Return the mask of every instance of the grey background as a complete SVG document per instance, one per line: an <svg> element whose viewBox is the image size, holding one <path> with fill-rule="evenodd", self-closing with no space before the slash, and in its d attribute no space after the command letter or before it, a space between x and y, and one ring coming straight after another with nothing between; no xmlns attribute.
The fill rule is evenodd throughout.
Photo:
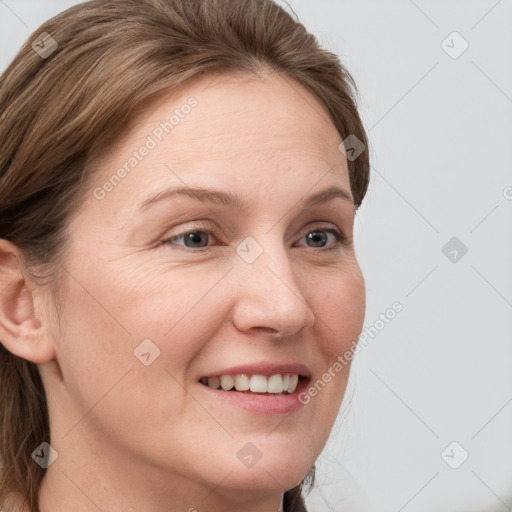
<svg viewBox="0 0 512 512"><path fill-rule="evenodd" d="M369 134L373 175L368 195L356 218L356 249L367 283L367 309L365 326L371 326L397 300L404 309L364 346L355 358L346 398L331 437L317 464L317 484L307 500L310 512L343 511L413 512L512 511L512 200L504 196L512 185L512 0L427 1L423 0L294 0L277 2L294 13L325 47L337 53L357 81L360 93L360 111ZM26 38L44 21L78 1L0 0L0 67L3 71ZM441 250L453 236L469 249L462 258L459 248L454 263ZM469 43L468 49L455 59L443 49L459 53L461 41L448 36L455 30ZM449 466L459 461L463 449L470 455L456 470ZM443 450L455 440L459 446L442 457Z"/></svg>

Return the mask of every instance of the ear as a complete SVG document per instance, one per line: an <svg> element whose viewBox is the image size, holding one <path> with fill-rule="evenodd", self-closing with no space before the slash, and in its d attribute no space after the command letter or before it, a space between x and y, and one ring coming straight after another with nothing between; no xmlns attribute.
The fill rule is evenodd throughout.
<svg viewBox="0 0 512 512"><path fill-rule="evenodd" d="M4 239L0 239L0 342L10 353L37 364L47 362L55 358L55 352L53 342L46 328L48 319L44 317L44 312L35 307L39 302L35 300L40 287L30 279L28 271L24 268L20 250L12 243Z"/></svg>

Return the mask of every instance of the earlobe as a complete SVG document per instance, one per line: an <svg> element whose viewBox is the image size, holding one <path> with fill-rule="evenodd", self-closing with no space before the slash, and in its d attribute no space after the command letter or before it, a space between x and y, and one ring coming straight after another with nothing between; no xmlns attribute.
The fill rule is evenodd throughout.
<svg viewBox="0 0 512 512"><path fill-rule="evenodd" d="M45 327L46 319L42 317L44 311L38 311L36 307L35 294L37 290L37 285L29 280L28 273L21 263L20 252L16 246L7 240L0 239L0 341L5 348L15 355L35 363L43 363L55 358L54 344Z"/></svg>

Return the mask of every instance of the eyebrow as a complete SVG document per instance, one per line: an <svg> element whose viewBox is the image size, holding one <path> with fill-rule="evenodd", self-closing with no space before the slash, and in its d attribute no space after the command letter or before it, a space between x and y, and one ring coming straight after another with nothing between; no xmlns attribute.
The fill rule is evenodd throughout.
<svg viewBox="0 0 512 512"><path fill-rule="evenodd" d="M164 199L168 199L174 196L179 195L188 196L203 202L208 203L232 207L241 212L247 211L248 207L244 200L234 193L207 188L174 187L163 190L145 200L140 207L141 212L145 210L150 206ZM336 198L338 198L354 206L353 200L350 194L345 190L337 186L332 186L321 191L311 195L299 201L298 206L304 208L315 206Z"/></svg>

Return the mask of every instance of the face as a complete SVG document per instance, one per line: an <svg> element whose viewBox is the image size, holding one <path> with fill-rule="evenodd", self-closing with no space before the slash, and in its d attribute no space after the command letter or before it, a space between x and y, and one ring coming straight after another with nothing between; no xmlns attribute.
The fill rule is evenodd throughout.
<svg viewBox="0 0 512 512"><path fill-rule="evenodd" d="M55 331L55 364L40 367L48 390L53 442L59 452L59 463L78 479L80 474L108 482L112 491L122 481L149 488L158 484L182 492L192 482L216 493L247 496L286 490L301 482L325 445L345 391L350 366L331 374L331 379L303 406L297 394L316 383L349 348L361 331L365 306L364 283L352 244L354 213L346 160L338 147L342 140L320 104L303 87L277 76L227 75L197 79L178 93L154 102L100 163L83 206L70 221L70 249L66 256L60 329ZM269 385L276 393L212 389L216 376L237 374L239 387ZM278 393L284 376L301 374L295 392ZM333 186L342 190L308 204L311 197ZM200 187L223 195L191 193ZM279 378L250 380L252 374ZM184 193L168 193L172 188L184 188ZM230 378L222 377L225 388L230 386Z"/></svg>

